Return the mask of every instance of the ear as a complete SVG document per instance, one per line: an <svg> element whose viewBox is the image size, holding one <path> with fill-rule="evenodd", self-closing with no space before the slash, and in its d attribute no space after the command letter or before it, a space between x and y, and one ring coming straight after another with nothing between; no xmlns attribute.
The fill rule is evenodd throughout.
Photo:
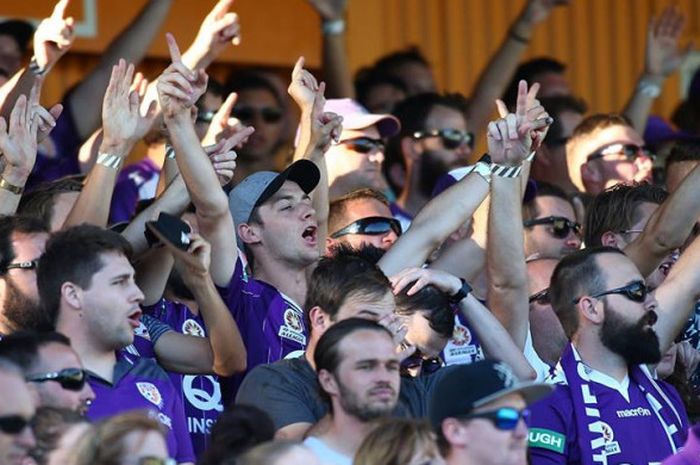
<svg viewBox="0 0 700 465"><path fill-rule="evenodd" d="M78 310L82 309L82 289L74 283L68 282L64 282L61 286L60 290L61 294L61 300L67 303L70 307Z"/></svg>
<svg viewBox="0 0 700 465"><path fill-rule="evenodd" d="M339 396L339 391L338 384L335 378L331 373L324 369L321 369L318 373L318 379L322 389L331 397L335 397Z"/></svg>
<svg viewBox="0 0 700 465"><path fill-rule="evenodd" d="M327 255L331 255L332 250L340 241L336 239L331 238L329 234L326 238L326 242L325 253Z"/></svg>
<svg viewBox="0 0 700 465"><path fill-rule="evenodd" d="M330 319L328 315L318 306L313 306L309 311L309 317L311 324L312 328L319 328L322 332L326 330L330 323Z"/></svg>
<svg viewBox="0 0 700 465"><path fill-rule="evenodd" d="M598 169L593 166L587 162L581 165L581 174L583 182L585 186L594 185L599 185L602 181L602 177Z"/></svg>
<svg viewBox="0 0 700 465"><path fill-rule="evenodd" d="M584 295L577 304L577 308L582 318L584 318L593 324L598 325L602 324L604 317L603 306L599 304L599 300Z"/></svg>
<svg viewBox="0 0 700 465"><path fill-rule="evenodd" d="M451 447L462 448L466 447L468 443L468 437L466 425L462 424L454 418L447 418L443 420L441 427L444 435Z"/></svg>
<svg viewBox="0 0 700 465"><path fill-rule="evenodd" d="M261 229L258 225L252 224L242 223L237 226L238 232L238 237L246 244L255 244L261 242Z"/></svg>
<svg viewBox="0 0 700 465"><path fill-rule="evenodd" d="M618 247L618 238L617 234L611 231L607 231L605 232L604 232L601 238L601 243L603 246Z"/></svg>

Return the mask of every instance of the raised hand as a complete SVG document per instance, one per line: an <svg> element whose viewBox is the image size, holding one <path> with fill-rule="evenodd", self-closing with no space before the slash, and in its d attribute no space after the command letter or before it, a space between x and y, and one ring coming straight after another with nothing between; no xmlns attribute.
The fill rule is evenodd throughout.
<svg viewBox="0 0 700 465"><path fill-rule="evenodd" d="M319 85L316 79L311 73L304 69L304 65L305 61L304 57L300 57L297 61L292 72L291 82L288 88L288 93L303 111L310 110L314 104L319 89Z"/></svg>
<svg viewBox="0 0 700 465"><path fill-rule="evenodd" d="M134 81L134 66L121 59L112 69L111 78L104 96L102 113L103 125L103 146L116 147L128 147L136 142L145 134L144 128L150 128L154 118L156 107L153 101L143 116L140 110L141 100L145 92L145 88L142 77ZM126 156L129 153L121 153Z"/></svg>
<svg viewBox="0 0 700 465"><path fill-rule="evenodd" d="M392 284L394 294L398 294L410 284L415 283L406 292L407 295L414 295L426 286L431 285L449 296L456 294L461 289L462 284L459 278L445 271L427 268L407 268L389 278Z"/></svg>
<svg viewBox="0 0 700 465"><path fill-rule="evenodd" d="M208 14L203 21L193 44L194 48L200 51L201 54L210 56L213 58L220 54L230 41L233 45L238 45L241 43L240 26L237 13L227 12L234 0L219 0Z"/></svg>
<svg viewBox="0 0 700 465"><path fill-rule="evenodd" d="M34 36L34 55L37 65L43 70L48 70L66 53L71 46L74 40L74 19L71 17L65 18L65 11L70 0L60 0L55 6L51 16L43 20L36 29Z"/></svg>
<svg viewBox="0 0 700 465"><path fill-rule="evenodd" d="M524 12L524 16L534 23L538 23L547 19L555 7L559 5L565 5L569 4L569 0L529 0Z"/></svg>
<svg viewBox="0 0 700 465"><path fill-rule="evenodd" d="M185 114L189 117L190 109L199 98L206 90L208 78L206 73L201 69L195 72L186 67L183 63L179 48L173 36L168 33L166 37L172 63L163 73L160 77L157 84L158 96L164 117L169 118Z"/></svg>
<svg viewBox="0 0 700 465"><path fill-rule="evenodd" d="M225 186L229 184L233 178L236 165L237 152L233 149L243 144L254 131L254 128L244 126L239 123L236 131L227 139L223 139L214 145L203 148L209 157L221 185Z"/></svg>
<svg viewBox="0 0 700 465"><path fill-rule="evenodd" d="M37 143L40 143L46 139L55 126L57 120L60 116L63 110L63 104L56 104L48 110L38 104L35 108L36 114L39 119L39 123L37 137Z"/></svg>
<svg viewBox="0 0 700 465"><path fill-rule="evenodd" d="M214 115L202 141L203 145L207 145L214 144L224 139L230 138L242 130L246 128L237 118L230 116L237 99L237 93L230 93L221 106Z"/></svg>
<svg viewBox="0 0 700 465"><path fill-rule="evenodd" d="M198 234L194 233L189 234L190 243L188 249L185 251L176 247L167 241L162 241L175 258L175 265L178 269L186 284L191 284L198 279L200 280L208 276L211 262L211 244Z"/></svg>
<svg viewBox="0 0 700 465"><path fill-rule="evenodd" d="M347 5L347 0L308 0L308 3L316 10L323 20L330 21L341 19L344 17Z"/></svg>
<svg viewBox="0 0 700 465"><path fill-rule="evenodd" d="M647 38L646 51L645 73L651 76L667 77L678 69L692 50L692 41L683 51L679 47L679 39L684 27L686 19L677 6L667 6L658 18L652 18L649 23Z"/></svg>
<svg viewBox="0 0 700 465"><path fill-rule="evenodd" d="M37 136L39 120L34 108L38 106L38 83L34 84L28 99L25 95L20 95L10 115L9 127L4 117L0 117L0 150L3 155L4 167L2 175L5 180L14 186L23 186L32 170L36 159L37 147Z"/></svg>

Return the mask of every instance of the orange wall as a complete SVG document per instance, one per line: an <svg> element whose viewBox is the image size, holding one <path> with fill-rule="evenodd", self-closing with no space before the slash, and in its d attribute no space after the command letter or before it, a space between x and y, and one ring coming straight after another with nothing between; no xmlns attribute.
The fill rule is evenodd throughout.
<svg viewBox="0 0 700 465"><path fill-rule="evenodd" d="M386 52L412 44L419 44L433 64L439 82L445 90L468 92L488 58L496 48L523 4L524 0L349 0L348 25L348 52L353 71L370 63ZM550 55L568 63L570 79L576 92L588 102L593 110L609 111L621 108L642 66L646 25L651 14L660 10L669 0L572 0L569 7L558 8L549 20L538 29L526 56ZM320 43L317 18L304 0L237 0L233 7L242 17L243 45L226 53L221 61L288 67L302 53L313 68L319 65ZM79 38L70 54L63 59L51 77L46 89L46 101L55 101L93 65L106 45L142 6L146 0L73 0L68 11L79 20L84 18L84 2L97 2L97 38ZM169 17L143 66L147 73L154 76L162 66L167 53L163 33L172 30L183 45L193 38L200 21L214 0L175 0ZM28 16L38 18L50 14L53 2L46 0L24 0L20 2L5 1L0 8L1 16ZM689 19L682 42L698 35L700 19L700 0L676 0ZM678 101L678 77L672 77L654 107L657 113L668 116ZM222 75L229 71L224 64L214 68L214 75Z"/></svg>

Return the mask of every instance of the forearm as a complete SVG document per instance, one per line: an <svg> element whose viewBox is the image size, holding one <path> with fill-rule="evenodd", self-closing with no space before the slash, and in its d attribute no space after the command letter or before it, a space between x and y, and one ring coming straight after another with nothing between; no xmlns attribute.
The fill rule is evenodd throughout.
<svg viewBox="0 0 700 465"><path fill-rule="evenodd" d="M173 257L165 247L161 247L146 251L135 264L135 281L145 296L142 305L149 306L156 304L162 298L174 261Z"/></svg>
<svg viewBox="0 0 700 465"><path fill-rule="evenodd" d="M525 357L522 350L514 342L509 334L489 310L480 303L477 299L470 295L459 303L459 309L468 321L472 329L477 333L481 346L488 357L506 362L520 379L534 379L537 375Z"/></svg>
<svg viewBox="0 0 700 465"><path fill-rule="evenodd" d="M654 85L661 88L664 82L664 78L660 76L654 76L643 74L636 83L631 95L624 108L622 114L628 118L631 122L633 127L639 134L643 134L646 127L648 117L651 111L654 102L656 98L653 94Z"/></svg>
<svg viewBox="0 0 700 465"><path fill-rule="evenodd" d="M157 189L157 193L159 196L161 192L164 192L168 185L170 185L173 181L179 174L179 172L175 158L168 157L166 148L166 156L165 156L161 172L159 177L159 181Z"/></svg>
<svg viewBox="0 0 700 465"><path fill-rule="evenodd" d="M9 186L5 188L0 188L0 216L10 216L15 214L22 196L22 192L13 192L14 189ZM3 169L1 177L7 183L17 188L23 189L30 173L23 173L16 170L11 167L6 165Z"/></svg>
<svg viewBox="0 0 700 465"><path fill-rule="evenodd" d="M246 370L247 358L246 349L237 325L220 296L209 274L204 277L191 278L188 284L196 300L207 329L213 355L213 371L220 376L230 376Z"/></svg>
<svg viewBox="0 0 700 465"><path fill-rule="evenodd" d="M103 137L103 130L100 128L91 135L80 147L78 155L81 172L86 173L92 169L99 153L99 148L102 143Z"/></svg>
<svg viewBox="0 0 700 465"><path fill-rule="evenodd" d="M487 253L488 297L489 307L514 340L516 345L522 350L526 341L528 317L527 292L527 275L525 266L521 204L521 181L519 177L507 178L493 175L491 185L491 203L489 215Z"/></svg>
<svg viewBox="0 0 700 465"><path fill-rule="evenodd" d="M355 98L355 92L347 57L346 40L346 36L343 31L339 34L323 34L323 44L322 65L324 78L327 86L326 95L330 98Z"/></svg>
<svg viewBox="0 0 700 465"><path fill-rule="evenodd" d="M80 83L68 97L72 114L78 133L82 139L86 138L100 125L100 116L101 106L93 104L101 99L109 81L112 66L122 57L128 62L136 64L141 61L170 11L172 0L149 0L137 16L109 45L96 68L84 79Z"/></svg>
<svg viewBox="0 0 700 465"><path fill-rule="evenodd" d="M450 234L456 230L473 215L488 193L489 183L477 173L470 173L457 183L433 199L419 212L407 233L402 236L398 240L379 262L379 266L388 277L408 267L419 267L423 265L429 254L439 246Z"/></svg>

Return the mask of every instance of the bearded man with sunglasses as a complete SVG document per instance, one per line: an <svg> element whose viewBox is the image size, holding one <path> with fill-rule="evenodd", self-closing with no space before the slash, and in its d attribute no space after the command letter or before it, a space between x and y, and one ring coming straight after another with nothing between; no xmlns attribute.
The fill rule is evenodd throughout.
<svg viewBox="0 0 700 465"><path fill-rule="evenodd" d="M532 406L531 460L534 465L560 463L632 463L639 464L659 462L677 451L684 444L687 428L687 418L681 399L671 386L656 379L650 366L659 362L681 330L700 293L700 276L695 272L700 255L700 241L696 240L681 257L664 281L653 293L649 291L639 270L619 249L611 247L595 247L582 250L563 258L554 271L549 292L552 304L571 343L565 348L553 380L557 385L555 392L548 398Z"/></svg>
<svg viewBox="0 0 700 465"><path fill-rule="evenodd" d="M329 198L336 198L358 189L371 188L380 191L386 190L388 186L382 174L382 164L384 160L384 154L385 140L399 132L400 126L399 121L394 117L390 115L371 114L354 100L350 99L331 99L326 102L324 111L335 113L343 117L342 132L338 141L329 148L325 155L328 174Z"/></svg>
<svg viewBox="0 0 700 465"><path fill-rule="evenodd" d="M28 457L29 450L35 446L36 442L30 424L35 412L34 402L20 369L6 359L0 357L0 386L2 386L2 396L0 396L0 465L22 465Z"/></svg>

